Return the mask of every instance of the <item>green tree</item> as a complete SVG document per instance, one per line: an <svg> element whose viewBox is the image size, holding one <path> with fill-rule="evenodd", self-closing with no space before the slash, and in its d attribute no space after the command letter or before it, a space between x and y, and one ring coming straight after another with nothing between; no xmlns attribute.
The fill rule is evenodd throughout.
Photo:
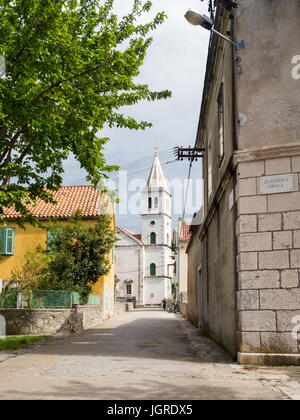
<svg viewBox="0 0 300 420"><path fill-rule="evenodd" d="M159 13L148 24L139 24L138 18L151 10L151 1L133 0L132 12L122 18L113 13L114 0L0 0L0 54L6 58L6 78L0 80L0 207L15 205L17 210L34 222L26 207L39 197L46 201L51 201L51 193L62 184L63 162L71 152L88 174L88 180L95 184L115 167L108 165L103 154L103 148L108 139L98 135L106 124L110 127L124 127L137 130L152 126L146 121L139 122L121 112L121 107L134 105L143 100L153 101L171 97L170 91L152 92L146 84L139 84L136 80L152 40L149 33L165 21L165 12Z"/></svg>
<svg viewBox="0 0 300 420"><path fill-rule="evenodd" d="M50 229L53 234L50 243L49 261L47 262L46 275L44 269L38 285L38 289L44 289L74 291L79 293L81 297L82 303L87 303L88 296L92 291L93 285L97 283L100 277L108 274L111 266L110 261L110 253L115 241L115 236L112 227L112 221L110 216L100 216L95 226L88 227L81 219L77 212L75 219L69 224L52 224Z"/></svg>
<svg viewBox="0 0 300 420"><path fill-rule="evenodd" d="M38 285L47 284L49 276L48 271L48 266L50 259L50 253L45 252L41 245L36 248L35 252L26 252L24 259L25 261L22 267L15 267L12 271L10 277L10 285L18 285L20 290L25 291L29 291L40 287Z"/></svg>

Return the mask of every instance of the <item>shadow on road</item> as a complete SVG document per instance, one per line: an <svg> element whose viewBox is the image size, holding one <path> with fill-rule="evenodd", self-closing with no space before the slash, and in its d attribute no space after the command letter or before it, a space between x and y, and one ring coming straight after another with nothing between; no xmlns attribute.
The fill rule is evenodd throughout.
<svg viewBox="0 0 300 420"><path fill-rule="evenodd" d="M178 320L174 314L164 313L161 309L151 308L137 309L122 316L106 322L97 328L91 329L81 333L61 339L54 338L51 342L44 343L29 350L31 354L38 354L68 356L91 356L144 359L151 359L168 360L198 363L232 363L233 361L230 356L218 346L205 337L202 338L203 343L198 344L197 348L189 342ZM192 327L194 335L199 337L196 329Z"/></svg>

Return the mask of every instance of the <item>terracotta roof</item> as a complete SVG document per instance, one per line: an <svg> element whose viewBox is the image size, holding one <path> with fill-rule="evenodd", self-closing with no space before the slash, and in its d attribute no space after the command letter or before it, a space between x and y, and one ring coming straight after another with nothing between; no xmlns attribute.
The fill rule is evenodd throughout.
<svg viewBox="0 0 300 420"><path fill-rule="evenodd" d="M81 210L82 216L86 218L99 216L101 213L98 207L101 198L104 204L108 204L108 201L105 202L105 196L101 197L102 193L94 188L92 185L80 185L78 186L63 186L58 191L53 193L53 197L57 204L47 203L40 199L38 199L36 205L34 206L29 205L28 208L35 217L39 219L54 218L69 218L73 216L77 210ZM16 219L22 217L13 207L8 209L8 208L3 207L3 213L4 219Z"/></svg>
<svg viewBox="0 0 300 420"><path fill-rule="evenodd" d="M140 234L136 234L124 228L122 228L118 226L117 229L118 229L122 231L129 236L130 236L141 242L142 239L142 235Z"/></svg>
<svg viewBox="0 0 300 420"><path fill-rule="evenodd" d="M179 239L181 241L189 241L189 240L191 236L190 229L191 224L192 223L183 221L182 224L182 228L180 229L179 236L180 234Z"/></svg>

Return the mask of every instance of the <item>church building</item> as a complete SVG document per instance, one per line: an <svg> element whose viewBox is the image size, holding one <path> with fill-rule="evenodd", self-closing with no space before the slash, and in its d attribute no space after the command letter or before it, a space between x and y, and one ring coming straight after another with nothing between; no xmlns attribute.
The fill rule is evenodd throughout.
<svg viewBox="0 0 300 420"><path fill-rule="evenodd" d="M158 150L156 150L154 160L147 184L141 193L141 234L136 234L120 227L116 228L118 240L116 244L116 287L119 297L131 298L135 297L139 305L157 305L161 303L162 299L171 297L171 283L172 279L174 262L172 258L171 241L172 215L171 217L171 195L160 164Z"/></svg>

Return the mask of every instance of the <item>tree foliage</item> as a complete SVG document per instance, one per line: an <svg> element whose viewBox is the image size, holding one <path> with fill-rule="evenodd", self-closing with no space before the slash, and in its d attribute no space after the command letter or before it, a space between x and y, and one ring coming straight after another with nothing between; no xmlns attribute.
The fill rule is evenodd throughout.
<svg viewBox="0 0 300 420"><path fill-rule="evenodd" d="M43 247L39 245L34 252L27 252L24 258L25 261L22 267L16 267L12 270L9 283L11 288L12 285L18 285L21 291L28 291L39 288L43 284L48 283L49 274L48 270L48 266L50 259L50 253L46 252Z"/></svg>
<svg viewBox="0 0 300 420"><path fill-rule="evenodd" d="M19 284L22 290L31 290L35 289L44 290L58 290L78 292L81 297L82 303L86 303L89 295L92 291L94 285L99 281L100 277L107 275L111 267L111 253L115 240L115 236L112 227L112 220L110 216L100 216L95 226L89 226L81 220L80 214L78 212L68 224L52 223L48 225L48 229L52 234L52 238L48 244L50 251L47 251L40 246L32 253L27 253L23 267L15 269L12 273L10 281L15 284Z"/></svg>
<svg viewBox="0 0 300 420"><path fill-rule="evenodd" d="M133 0L132 12L122 18L113 13L114 0L0 0L0 54L6 58L6 78L0 80L0 206L13 206L25 216L31 217L25 205L33 202L39 197L46 201L51 201L51 193L62 184L63 162L71 152L88 174L88 180L95 184L115 167L107 164L102 149L109 139L101 137L101 131L106 124L110 127L123 127L137 130L152 126L148 122L136 120L122 114L121 107L134 105L143 100L153 101L167 98L172 94L168 91L152 92L147 85L135 82L152 40L149 33L163 23L166 14L160 12L148 24L138 24L138 18L151 10L151 1Z"/></svg>

